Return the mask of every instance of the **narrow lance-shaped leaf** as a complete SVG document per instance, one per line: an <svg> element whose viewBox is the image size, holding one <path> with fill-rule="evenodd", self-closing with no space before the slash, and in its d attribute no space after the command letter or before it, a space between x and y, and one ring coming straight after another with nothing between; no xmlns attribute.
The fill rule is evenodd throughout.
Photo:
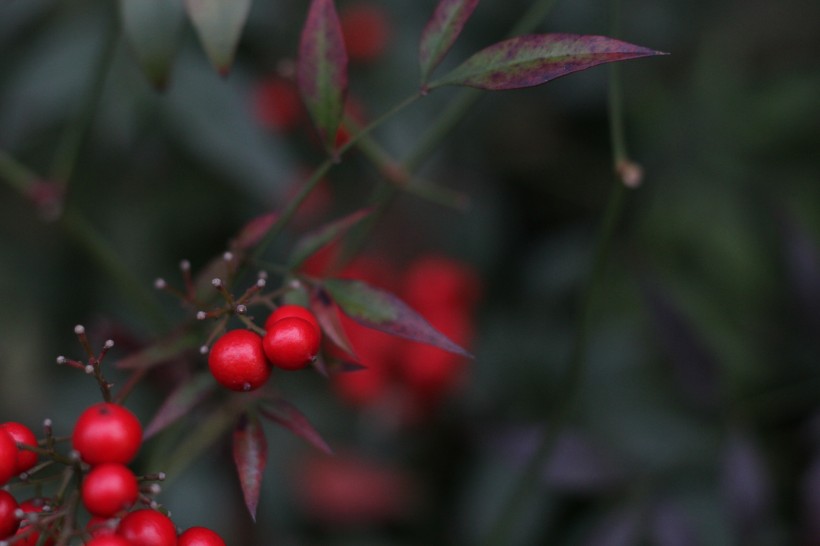
<svg viewBox="0 0 820 546"><path fill-rule="evenodd" d="M479 0L440 0L431 18L423 30L420 43L419 56L422 86L426 84L432 71L438 66L452 46L477 5Z"/></svg>
<svg viewBox="0 0 820 546"><path fill-rule="evenodd" d="M372 212L372 209L363 209L335 221L307 234L298 241L289 258L288 264L291 269L294 269L315 253L332 242L342 237L350 229Z"/></svg>
<svg viewBox="0 0 820 546"><path fill-rule="evenodd" d="M312 0L306 21L301 33L297 66L297 81L302 98L328 151L333 154L337 132L342 119L344 102L348 83L347 67L348 59L338 15L332 0Z"/></svg>
<svg viewBox="0 0 820 546"><path fill-rule="evenodd" d="M267 460L267 443L262 425L257 417L246 413L241 416L234 430L233 437L233 456L245 502L251 516L255 522L262 481Z"/></svg>
<svg viewBox="0 0 820 546"><path fill-rule="evenodd" d="M179 43L184 15L181 0L120 0L119 5L124 34L141 68L152 85L159 89L167 87L171 68Z"/></svg>
<svg viewBox="0 0 820 546"><path fill-rule="evenodd" d="M181 384L168 396L144 431L144 438L149 438L171 425L189 412L212 393L216 384L211 373L203 372Z"/></svg>
<svg viewBox="0 0 820 546"><path fill-rule="evenodd" d="M260 410L261 414L274 422L287 429L297 436L303 439L318 449L328 454L332 454L332 450L312 425L308 419L294 406L285 400L280 398L275 398L264 405Z"/></svg>
<svg viewBox="0 0 820 546"><path fill-rule="evenodd" d="M430 88L452 85L468 86L489 90L503 90L536 86L556 78L593 67L600 64L656 55L663 55L664 53L604 36L565 34L541 34L515 37L490 46L475 54L442 78L430 84Z"/></svg>
<svg viewBox="0 0 820 546"><path fill-rule="evenodd" d="M335 345L345 353L345 356L355 362L358 362L358 358L341 324L336 308L325 289L321 287L316 287L311 293L310 302L310 306L317 318L322 330Z"/></svg>
<svg viewBox="0 0 820 546"><path fill-rule="evenodd" d="M223 76L227 74L233 61L237 45L243 28L247 20L251 5L251 0L184 0L187 12L202 45L211 62L218 72Z"/></svg>
<svg viewBox="0 0 820 546"><path fill-rule="evenodd" d="M361 281L338 279L325 279L324 287L342 311L358 323L377 330L414 341L435 346L450 352L466 356L471 355L429 324L425 319L394 295L386 291L375 288Z"/></svg>

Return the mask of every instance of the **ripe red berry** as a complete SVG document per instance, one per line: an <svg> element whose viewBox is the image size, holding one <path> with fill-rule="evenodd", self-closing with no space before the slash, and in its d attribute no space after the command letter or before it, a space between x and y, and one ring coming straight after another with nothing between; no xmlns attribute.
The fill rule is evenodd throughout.
<svg viewBox="0 0 820 546"><path fill-rule="evenodd" d="M366 62L375 60L385 51L391 32L386 10L375 3L359 2L361 3L350 5L340 13L340 23L348 56L353 61L359 61Z"/></svg>
<svg viewBox="0 0 820 546"><path fill-rule="evenodd" d="M270 329L276 321L289 317L297 317L308 321L321 333L321 329L317 319L313 313L308 309L299 305L287 304L279 307L268 316L264 327L266 331Z"/></svg>
<svg viewBox="0 0 820 546"><path fill-rule="evenodd" d="M35 447L37 446L37 439L34 433L27 427L21 423L13 422L8 422L0 425L0 429L4 430L19 444L23 444ZM24 449L18 449L17 457L16 474L19 474L32 468L37 462L38 457L35 452Z"/></svg>
<svg viewBox="0 0 820 546"><path fill-rule="evenodd" d="M121 520L116 533L135 545L144 546L177 546L177 534L175 526L170 518L155 510L147 509L141 509L129 513Z"/></svg>
<svg viewBox="0 0 820 546"><path fill-rule="evenodd" d="M15 498L8 491L0 490L0 541L15 534L18 529L20 522L15 513L19 506Z"/></svg>
<svg viewBox="0 0 820 546"><path fill-rule="evenodd" d="M239 391L249 391L261 387L269 378L271 371L271 367L265 356L262 346L262 338L257 334L249 330L238 329L230 331L221 336L214 344L209 353L208 362L210 370L217 382L232 390Z"/></svg>
<svg viewBox="0 0 820 546"><path fill-rule="evenodd" d="M4 430L0 429L0 487L8 482L12 477L16 475L18 449L15 440L9 433Z"/></svg>
<svg viewBox="0 0 820 546"><path fill-rule="evenodd" d="M123 510L130 508L138 498L139 490L137 479L131 470L124 465L117 463L99 464L91 470L82 482L81 493L83 504L90 513L96 516L111 517Z"/></svg>
<svg viewBox="0 0 820 546"><path fill-rule="evenodd" d="M46 538L41 545L40 540L41 531L32 529L33 523L26 522L19 527L14 539L15 546L54 546L55 540L50 537ZM34 498L22 502L19 507L22 511L28 514L43 512L46 502L44 498Z"/></svg>
<svg viewBox="0 0 820 546"><path fill-rule="evenodd" d="M293 316L284 318L271 325L263 339L263 345L264 353L273 365L286 370L296 370L304 368L314 361L318 354L321 340L320 334L313 324L302 318Z"/></svg>
<svg viewBox="0 0 820 546"><path fill-rule="evenodd" d="M182 533L179 537L178 542L178 546L226 546L225 542L216 532L204 527L191 527Z"/></svg>
<svg viewBox="0 0 820 546"><path fill-rule="evenodd" d="M124 537L118 535L110 534L111 535L106 535L94 537L91 541L87 542L85 546L134 546L135 543L133 543Z"/></svg>
<svg viewBox="0 0 820 546"><path fill-rule="evenodd" d="M82 413L76 422L72 437L73 448L77 450L84 461L92 465L107 463L117 463L126 464L132 461L139 450L142 440L142 426L134 414L124 407L118 404L102 402L91 406Z"/></svg>

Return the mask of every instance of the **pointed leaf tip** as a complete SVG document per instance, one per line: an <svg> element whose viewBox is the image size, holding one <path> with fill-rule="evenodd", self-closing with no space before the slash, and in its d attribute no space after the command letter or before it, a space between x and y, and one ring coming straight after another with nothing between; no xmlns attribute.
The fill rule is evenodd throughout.
<svg viewBox="0 0 820 546"><path fill-rule="evenodd" d="M296 78L302 98L328 152L335 157L335 147L336 135L342 120L344 102L347 90L348 80L347 68L348 58L337 12L333 0L313 0L310 5L306 21L301 33Z"/></svg>
<svg viewBox="0 0 820 546"><path fill-rule="evenodd" d="M222 77L227 77L233 62L238 42L250 12L251 0L183 0L189 18L208 57L214 67Z"/></svg>
<svg viewBox="0 0 820 546"><path fill-rule="evenodd" d="M469 86L489 90L504 90L536 86L551 80L601 64L664 54L658 51L603 36L567 34L539 34L515 37L492 45L475 54L442 78L430 84L430 88L451 85Z"/></svg>
<svg viewBox="0 0 820 546"><path fill-rule="evenodd" d="M432 71L438 66L452 46L477 5L479 0L441 0L437 6L431 18L426 25L422 33L419 51L419 59L421 71L422 90L426 88L426 84Z"/></svg>
<svg viewBox="0 0 820 546"><path fill-rule="evenodd" d="M273 399L260 410L263 415L272 421L287 429L294 434L306 441L314 447L327 454L333 455L332 450L303 413L288 401L278 397Z"/></svg>

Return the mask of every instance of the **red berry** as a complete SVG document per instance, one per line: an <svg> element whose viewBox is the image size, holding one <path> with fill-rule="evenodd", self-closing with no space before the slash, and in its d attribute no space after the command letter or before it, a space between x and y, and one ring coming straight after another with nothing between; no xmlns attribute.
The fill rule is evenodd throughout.
<svg viewBox="0 0 820 546"><path fill-rule="evenodd" d="M321 339L320 334L313 324L302 318L293 316L284 318L271 325L263 339L264 353L273 365L286 370L296 370L304 368L314 361L319 351Z"/></svg>
<svg viewBox="0 0 820 546"><path fill-rule="evenodd" d="M86 546L134 546L134 543L123 537L118 535L111 534L109 535L96 536L90 541L86 543Z"/></svg>
<svg viewBox="0 0 820 546"><path fill-rule="evenodd" d="M109 517L131 507L138 498L139 490L137 479L131 470L124 465L116 463L108 463L95 466L85 478L82 484L81 493L83 504L90 513L96 516Z"/></svg>
<svg viewBox="0 0 820 546"><path fill-rule="evenodd" d="M304 111L298 90L292 82L278 78L272 78L258 85L254 91L253 105L257 120L265 127L282 132L290 131L296 128L301 122L304 116Z"/></svg>
<svg viewBox="0 0 820 546"><path fill-rule="evenodd" d="M0 490L0 541L15 534L18 529L20 522L15 513L19 506L15 498L8 491Z"/></svg>
<svg viewBox="0 0 820 546"><path fill-rule="evenodd" d="M18 449L15 440L9 433L4 430L0 429L0 487L8 482L16 474Z"/></svg>
<svg viewBox="0 0 820 546"><path fill-rule="evenodd" d="M84 461L92 465L107 463L117 463L126 464L133 460L139 450L142 440L142 427L136 416L129 410L118 404L102 402L91 406L82 413L76 422L72 438L73 448L77 450Z"/></svg>
<svg viewBox="0 0 820 546"><path fill-rule="evenodd" d="M169 517L155 510L147 509L141 509L129 513L122 519L117 530L117 534L123 537L135 545L144 546L177 546L177 534L175 526Z"/></svg>
<svg viewBox="0 0 820 546"><path fill-rule="evenodd" d="M27 522L20 526L15 536L14 546L40 546L40 531L32 529L32 524ZM45 499L39 498L34 498L22 502L19 507L22 511L28 514L33 513L39 513L44 511ZM56 542L50 537L45 539L41 546L53 546ZM20 539L19 536L24 536L25 538Z"/></svg>
<svg viewBox="0 0 820 546"><path fill-rule="evenodd" d="M21 423L13 422L7 422L0 426L4 430L19 444L23 444L35 447L37 446L37 439L34 433L27 427ZM17 460L16 474L19 474L32 468L37 462L38 457L35 452L24 449L18 449Z"/></svg>
<svg viewBox="0 0 820 546"><path fill-rule="evenodd" d="M216 532L204 527L191 527L182 533L179 537L178 542L178 546L226 546L225 542Z"/></svg>
<svg viewBox="0 0 820 546"><path fill-rule="evenodd" d="M257 334L249 330L238 329L230 331L221 336L214 344L209 354L208 361L210 370L217 382L232 390L239 391L250 391L261 387L269 378L271 371L271 367L265 356L262 346L262 338Z"/></svg>
<svg viewBox="0 0 820 546"><path fill-rule="evenodd" d="M348 56L351 60L366 62L375 60L385 52L391 31L386 12L382 7L372 3L361 2L349 6L340 13L340 23Z"/></svg>
<svg viewBox="0 0 820 546"><path fill-rule="evenodd" d="M317 319L311 311L303 306L291 304L287 304L279 307L269 315L265 323L265 331L269 330L275 322L288 317L296 317L304 319L313 324L317 331L321 332L321 329Z"/></svg>

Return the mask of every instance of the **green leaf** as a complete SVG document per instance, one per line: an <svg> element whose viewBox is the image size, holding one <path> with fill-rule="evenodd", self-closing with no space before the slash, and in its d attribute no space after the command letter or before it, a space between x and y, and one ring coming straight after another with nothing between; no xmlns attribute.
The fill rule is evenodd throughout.
<svg viewBox="0 0 820 546"><path fill-rule="evenodd" d="M166 428L188 413L214 391L216 383L211 374L207 372L203 372L179 385L166 399L145 429L144 434L146 440Z"/></svg>
<svg viewBox="0 0 820 546"><path fill-rule="evenodd" d="M184 16L181 0L119 0L120 14L126 38L141 68L152 85L161 90L166 88L169 82L171 67L179 45Z"/></svg>
<svg viewBox="0 0 820 546"><path fill-rule="evenodd" d="M479 0L441 0L437 6L431 18L423 30L420 43L419 57L422 87L426 84L432 71L438 66L452 46L477 5Z"/></svg>
<svg viewBox="0 0 820 546"><path fill-rule="evenodd" d="M267 443L262 425L257 417L246 413L241 416L233 432L233 456L245 502L251 516L255 522L261 485L267 460Z"/></svg>
<svg viewBox="0 0 820 546"><path fill-rule="evenodd" d="M219 73L224 76L228 73L233 62L238 42L243 28L247 20L251 5L251 0L184 0L186 10L202 45L212 64Z"/></svg>
<svg viewBox="0 0 820 546"><path fill-rule="evenodd" d="M343 312L357 322L367 327L410 340L435 346L446 351L470 357L469 353L430 325L424 318L391 293L371 286L361 281L341 279L326 279L322 285Z"/></svg>
<svg viewBox="0 0 820 546"><path fill-rule="evenodd" d="M342 237L350 229L372 212L371 208L360 210L324 226L303 236L297 243L292 252L288 261L288 267L292 270L297 268L312 255L326 246Z"/></svg>
<svg viewBox="0 0 820 546"><path fill-rule="evenodd" d="M515 37L490 46L475 54L442 78L430 84L430 89L447 85L469 86L489 90L503 90L536 86L556 78L593 67L600 64L656 55L663 55L664 53L603 36L564 34L541 34Z"/></svg>
<svg viewBox="0 0 820 546"><path fill-rule="evenodd" d="M347 91L348 81L347 67L348 59L337 11L332 0L312 0L307 18L301 34L297 67L297 83L303 100L329 153L334 153L336 135L342 119L345 96Z"/></svg>
<svg viewBox="0 0 820 546"><path fill-rule="evenodd" d="M332 450L301 411L286 400L277 397L269 401L260 409L260 413L272 421L285 428L306 441L318 449L328 454L332 454Z"/></svg>

